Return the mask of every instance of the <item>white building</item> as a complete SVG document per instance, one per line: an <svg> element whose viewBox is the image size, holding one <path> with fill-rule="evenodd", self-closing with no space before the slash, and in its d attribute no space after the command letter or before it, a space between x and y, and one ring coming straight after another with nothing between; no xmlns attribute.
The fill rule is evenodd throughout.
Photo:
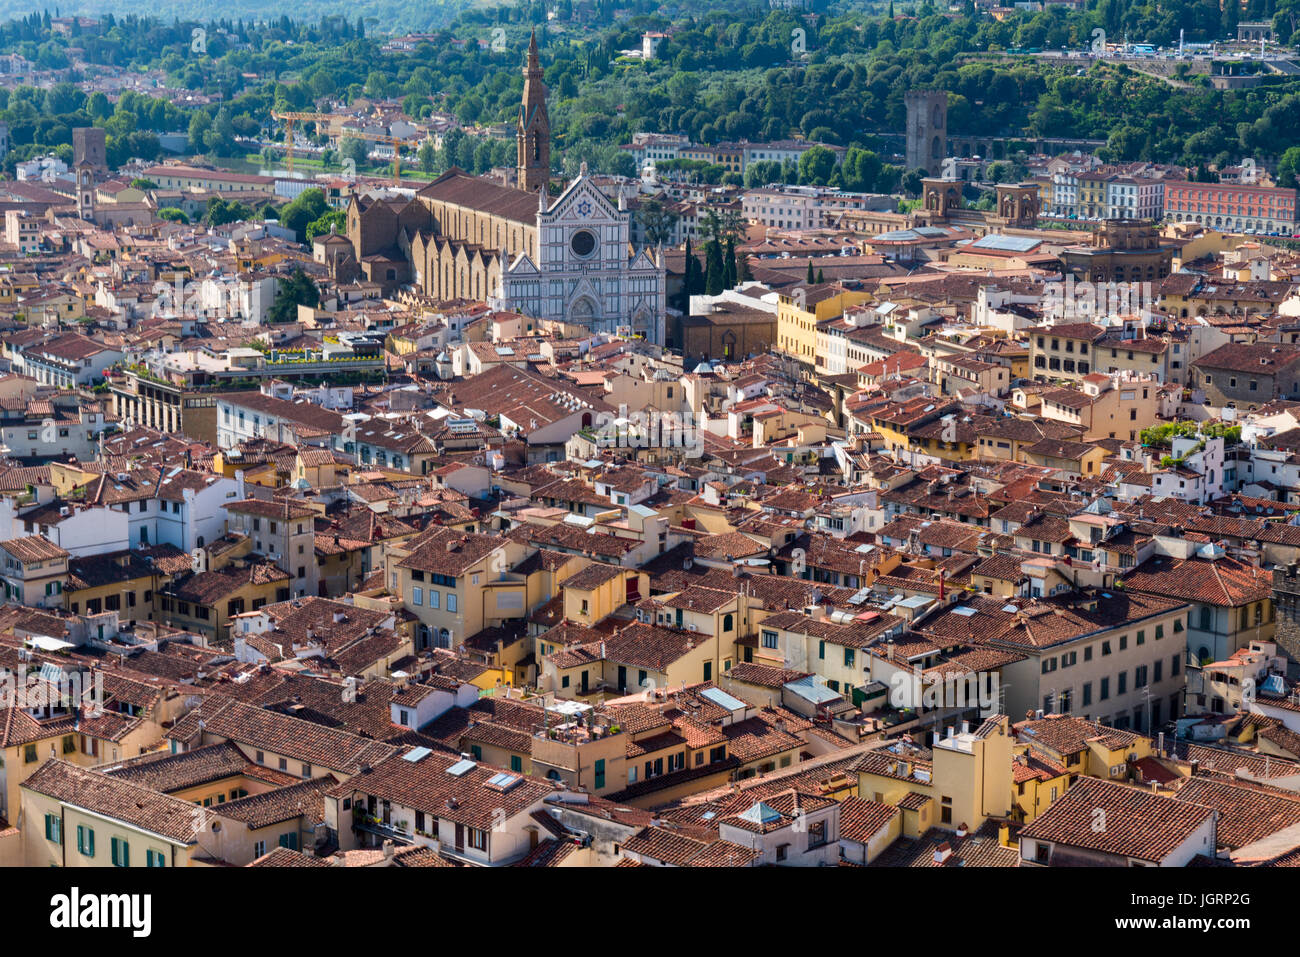
<svg viewBox="0 0 1300 957"><path fill-rule="evenodd" d="M591 180L584 163L581 173L549 207L545 191L540 192L537 216L538 262L521 252L504 270L503 295L488 302L495 309L519 311L538 319L566 320L600 332L638 335L661 345L665 337L665 268L648 247L629 254L629 214L621 197L616 208Z"/></svg>

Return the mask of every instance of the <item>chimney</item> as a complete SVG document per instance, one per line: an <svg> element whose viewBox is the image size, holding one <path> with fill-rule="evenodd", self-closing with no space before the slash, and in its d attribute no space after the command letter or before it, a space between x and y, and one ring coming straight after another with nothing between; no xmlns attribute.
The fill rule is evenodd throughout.
<svg viewBox="0 0 1300 957"><path fill-rule="evenodd" d="M890 639L887 643L886 648L886 657L890 662L894 661L895 657L896 644L894 640Z"/></svg>
<svg viewBox="0 0 1300 957"><path fill-rule="evenodd" d="M943 865L952 855L952 846L946 841L938 845L934 851L934 861L936 865Z"/></svg>

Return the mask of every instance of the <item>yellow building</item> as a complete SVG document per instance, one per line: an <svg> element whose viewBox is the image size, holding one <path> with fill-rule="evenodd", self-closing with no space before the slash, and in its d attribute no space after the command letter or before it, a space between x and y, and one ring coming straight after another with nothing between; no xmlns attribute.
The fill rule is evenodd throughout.
<svg viewBox="0 0 1300 957"><path fill-rule="evenodd" d="M404 608L419 620L416 632L416 651L434 647L454 649L485 628L526 617L527 578L507 571L524 558L524 545L509 539L436 527L421 535L388 548L386 556L386 585L402 600Z"/></svg>
<svg viewBox="0 0 1300 957"><path fill-rule="evenodd" d="M230 635L230 619L244 612L256 610L268 603L287 600L290 594L290 575L272 563L247 560L232 563L218 569L201 571L175 579L161 588L158 594L158 616L176 627L195 631L219 642L227 640Z"/></svg>
<svg viewBox="0 0 1300 957"><path fill-rule="evenodd" d="M203 810L186 801L141 786L119 782L106 775L60 760L49 760L22 784L24 862L26 866L95 867L181 867L194 865Z"/></svg>
<svg viewBox="0 0 1300 957"><path fill-rule="evenodd" d="M1012 754L1015 741L1005 715L997 715L975 729L950 727L947 734L934 742L930 760L923 759L924 751L899 742L864 754L857 764L858 797L898 807L903 811L903 836L916 838L934 826L944 830L976 830L990 818L1007 818L1012 808Z"/></svg>
<svg viewBox="0 0 1300 957"><path fill-rule="evenodd" d="M1062 767L1071 776L1084 775L1107 779L1125 778L1131 764L1153 754L1153 739L1132 732L1114 728L1067 714L1049 714L1039 718L1018 722L1013 729L1020 742L1029 743L1053 764Z"/></svg>
<svg viewBox="0 0 1300 957"><path fill-rule="evenodd" d="M65 608L73 614L96 615L106 611L117 612L120 623L154 620L155 595L161 587L170 582L172 576L131 549L98 555L70 558L68 575L63 596Z"/></svg>
<svg viewBox="0 0 1300 957"><path fill-rule="evenodd" d="M780 295L777 320L777 351L793 357L807 365L815 367L817 360L817 330L819 324L839 318L847 307L872 300L870 293L848 290L836 284L823 284L796 289Z"/></svg>
<svg viewBox="0 0 1300 957"><path fill-rule="evenodd" d="M1020 823L1029 823L1046 811L1065 793L1070 781L1070 772L1043 753L1025 745L1018 745L1014 748L1012 772L1014 790L1012 817Z"/></svg>

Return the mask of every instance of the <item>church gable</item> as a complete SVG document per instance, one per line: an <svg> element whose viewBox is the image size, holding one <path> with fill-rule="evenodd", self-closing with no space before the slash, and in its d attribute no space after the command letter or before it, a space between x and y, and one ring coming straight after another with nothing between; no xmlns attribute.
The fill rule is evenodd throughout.
<svg viewBox="0 0 1300 957"><path fill-rule="evenodd" d="M552 205L545 215L554 223L575 223L599 221L616 222L620 214L614 206L594 185L586 176L579 176Z"/></svg>
<svg viewBox="0 0 1300 957"><path fill-rule="evenodd" d="M540 275L540 271L530 257L526 254L521 253L508 268L508 272L513 276L521 278L533 277Z"/></svg>
<svg viewBox="0 0 1300 957"><path fill-rule="evenodd" d="M643 248L634 258L629 268L634 271L647 271L657 273L659 268L650 254L649 248Z"/></svg>

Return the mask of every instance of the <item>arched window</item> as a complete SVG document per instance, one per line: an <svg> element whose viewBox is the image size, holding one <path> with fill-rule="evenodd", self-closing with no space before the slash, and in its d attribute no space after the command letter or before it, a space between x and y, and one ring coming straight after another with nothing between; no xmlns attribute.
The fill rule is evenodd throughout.
<svg viewBox="0 0 1300 957"><path fill-rule="evenodd" d="M734 616L729 613L724 615L723 620L723 633L732 631L734 626Z"/></svg>

